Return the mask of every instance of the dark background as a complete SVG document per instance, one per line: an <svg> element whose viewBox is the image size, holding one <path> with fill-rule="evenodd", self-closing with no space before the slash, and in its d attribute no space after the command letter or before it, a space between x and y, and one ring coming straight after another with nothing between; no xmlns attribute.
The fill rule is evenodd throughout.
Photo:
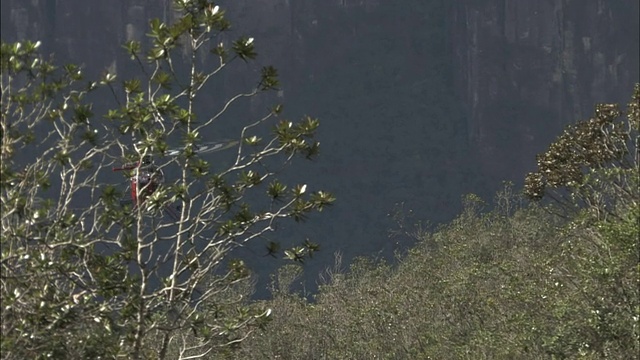
<svg viewBox="0 0 640 360"><path fill-rule="evenodd" d="M321 155L314 163L298 162L286 171L283 180L307 182L310 190L326 189L338 196L337 204L303 225L285 221L274 236L289 245L307 237L321 244L323 250L306 265L307 289L314 289L316 274L332 264L335 251L343 252L345 263L358 254L387 256L412 244L408 237L390 237L388 232L396 227L389 214L398 209L412 213L413 220L434 224L450 220L460 208L461 195L474 192L489 200L505 179L519 183L535 165L535 154L542 151L559 133L564 125L590 116L596 102L627 102L639 74L639 1L565 0L402 0L228 0L219 2L233 24L226 41L241 35L254 36L260 56L255 64L238 64L217 79L210 98L203 99L198 110L204 113L213 111L229 96L254 84L262 64L279 68L282 90L235 106L206 139L234 138L240 126L258 117L277 101L285 104L284 116L294 120L306 114L320 118ZM82 64L93 79L108 68L116 71L121 80L138 74L120 45L128 39L143 40L149 18L171 19L170 0L85 1L81 0L3 0L1 4L1 28L3 41L22 39L42 40L44 53L54 53L57 61ZM245 251L256 260L254 268L262 281L282 262L263 257L260 246ZM106 101L95 105L98 112L114 105Z"/></svg>

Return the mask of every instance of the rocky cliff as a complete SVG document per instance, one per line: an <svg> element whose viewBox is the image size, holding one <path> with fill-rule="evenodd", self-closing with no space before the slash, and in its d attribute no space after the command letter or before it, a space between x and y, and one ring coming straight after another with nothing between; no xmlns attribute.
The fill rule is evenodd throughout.
<svg viewBox="0 0 640 360"><path fill-rule="evenodd" d="M627 102L634 83L638 82L639 46L639 1L573 0L533 1L500 0L496 1L461 0L454 3L451 14L451 26L456 72L456 87L464 102L468 120L468 131L471 147L477 149L485 175L498 179L510 178L531 168L535 154L551 141L565 124L591 116L595 102Z"/></svg>
<svg viewBox="0 0 640 360"><path fill-rule="evenodd" d="M255 36L260 56L257 64L273 64L280 70L282 87L277 93L234 110L234 117L249 119L274 101L284 102L288 118L309 114L321 118L322 153L317 163L296 165L288 175L291 180L309 181L311 187L329 189L339 197L336 206L294 233L320 241L324 250L309 273L329 265L334 251L342 250L346 257L395 250L397 239L388 239L387 232L392 225L387 216L396 203L403 203L420 218L436 222L448 220L458 210L461 193L478 192L488 196L501 180L519 180L535 165L535 155L554 138L563 125L589 115L595 102L626 101L634 82L638 82L638 0L566 0L404 0L220 0L235 27L225 37ZM3 0L1 4L2 39L8 41L26 38L42 40L61 62L70 61L83 64L94 77L107 68L117 71L121 79L135 74L135 69L119 46L126 40L144 38L149 17L171 18L170 0L129 0L89 2L78 0ZM220 98L231 95L259 66L238 66L221 78ZM210 111L204 103L201 111Z"/></svg>

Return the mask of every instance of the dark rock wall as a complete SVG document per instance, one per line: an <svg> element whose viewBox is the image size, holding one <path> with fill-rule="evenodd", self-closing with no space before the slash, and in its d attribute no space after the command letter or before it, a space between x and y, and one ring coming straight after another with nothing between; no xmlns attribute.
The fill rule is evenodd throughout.
<svg viewBox="0 0 640 360"><path fill-rule="evenodd" d="M54 54L56 60L60 63L72 62L84 66L88 77L97 76L108 68L121 74L117 65L134 70L121 46L126 40L143 40L147 31L149 19L156 17L164 19L171 15L171 0L156 0L152 1L136 0L124 0L89 2L81 0L36 0L30 1L6 0L1 2L1 24L2 38L5 42L20 39L42 40L43 44L42 52Z"/></svg>
<svg viewBox="0 0 640 360"><path fill-rule="evenodd" d="M534 155L550 142L564 125L591 116L595 102L627 102L634 83L638 81L639 47L638 1L570 0L532 1L505 0L487 1L462 0L454 3L451 16L457 88L466 104L470 145L478 151L485 176L494 180L509 178L531 169L535 164Z"/></svg>
<svg viewBox="0 0 640 360"><path fill-rule="evenodd" d="M407 244L405 239L390 239L386 233L393 225L387 216L397 202L414 211L417 219L428 219L435 223L449 219L458 211L461 194L475 192L489 196L502 180L520 180L535 164L535 156L557 135L563 125L588 116L595 102L626 101L638 76L638 0L564 0L220 0L235 27L221 41L243 35L255 37L260 56L255 65L235 65L218 80L212 96L203 100L200 110L206 113L236 91L253 83L261 65L273 64L281 71L281 90L231 109L229 124L217 129L212 139L234 134L241 119L253 119L276 101L285 103L285 116L294 119L306 114L321 118L322 154L314 164L296 164L287 175L290 180L307 181L311 189L323 188L335 192L339 203L301 227L287 223L281 226L283 240L308 237L323 244L323 253L308 265L310 275L331 264L334 251L341 250L347 259L357 255L388 253ZM42 0L3 0L1 4L2 39L8 41L25 38L40 39L58 60L84 64L92 77L109 68L123 80L137 72L120 46L126 40L143 39L150 17L171 18L170 0L66 1Z"/></svg>

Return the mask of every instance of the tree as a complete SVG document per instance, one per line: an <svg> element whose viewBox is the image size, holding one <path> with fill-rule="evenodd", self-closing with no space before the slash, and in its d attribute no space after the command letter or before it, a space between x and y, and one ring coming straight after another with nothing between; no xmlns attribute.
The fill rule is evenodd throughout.
<svg viewBox="0 0 640 360"><path fill-rule="evenodd" d="M260 131L281 113L281 105L274 106L264 117L244 126L234 145L235 155L229 166L214 168L198 150L206 143L203 135L238 101L278 88L277 73L273 67L262 67L260 79L252 89L229 98L215 114L198 113L198 105L216 75L236 61L251 62L256 56L253 38L241 37L229 43L219 36L231 26L220 7L206 0L175 0L175 18L170 22L151 19L148 43L128 42L124 47L140 70L137 77L120 82L113 73L105 73L101 79L85 83L81 67L69 64L59 68L38 53L39 42L1 43L2 109L1 127L2 273L2 354L8 358L198 358L241 342L256 327L268 320L270 310L249 306L236 291L250 273L243 261L229 259L232 250L250 241L264 240L282 219L304 220L311 211L320 211L335 200L327 191L310 192L304 183L289 187L275 178L280 165L286 165L297 155L313 159L320 147L313 137L320 122L308 116L296 123L282 119L273 125L272 135L263 139ZM130 204L122 203L123 192L109 180L112 167L120 167L123 162L133 163L126 175L137 180L137 198ZM180 176L155 188L141 180L139 170L153 158L153 174L174 171ZM286 257L301 261L319 247L309 240L285 252ZM93 114L93 99L112 98L114 106L101 119ZM182 148L170 151L169 142L181 139ZM271 241L265 244L272 252L278 245ZM170 208L175 217L163 215Z"/></svg>
<svg viewBox="0 0 640 360"><path fill-rule="evenodd" d="M531 200L539 200L546 196L552 198L565 213L572 214L581 209L586 209L594 214L600 220L610 217L619 218L621 213L639 205L640 194L638 190L640 158L638 151L638 132L640 128L640 117L638 108L640 100L640 84L636 84L633 96L628 106L626 119L619 120L623 115L617 104L598 104L592 118L567 127L557 140L550 145L548 150L537 157L538 171L528 174L525 180L525 195Z"/></svg>
<svg viewBox="0 0 640 360"><path fill-rule="evenodd" d="M417 224L410 228L401 223L401 232L416 239L416 244L394 267L371 261L356 261L349 273L329 272L331 281L320 289L313 303L287 290L296 272L287 267L278 274L273 299L267 304L277 311L265 330L254 333L239 351L247 357L258 354L265 358L329 358L333 359L386 358L446 359L451 358L516 359L620 359L635 358L640 350L640 290L638 286L640 243L640 206L638 184L637 132L640 121L640 87L636 86L625 120L617 122L621 114L614 105L600 105L595 118L572 126L539 158L540 172L529 176L524 194L514 192L508 183L496 197L494 210L488 211L479 197L470 193L464 198L462 214L431 232ZM559 200L553 213L545 204L527 201L524 195L537 200L548 194Z"/></svg>
<svg viewBox="0 0 640 360"><path fill-rule="evenodd" d="M538 156L538 171L528 175L525 181L525 195L534 200L541 200L546 194L555 201L554 205L561 213L570 215L565 235L568 239L560 244L561 262L556 268L558 282L566 285L568 296L555 302L559 320L570 320L571 325L555 333L547 344L547 351L562 358L578 351L596 358L625 358L637 354L640 347L640 330L637 325L640 317L640 292L638 285L640 259L638 259L640 231L640 135L640 83L636 85L624 119L616 104L597 104L595 117L568 127L546 152ZM579 307L573 304L580 300Z"/></svg>

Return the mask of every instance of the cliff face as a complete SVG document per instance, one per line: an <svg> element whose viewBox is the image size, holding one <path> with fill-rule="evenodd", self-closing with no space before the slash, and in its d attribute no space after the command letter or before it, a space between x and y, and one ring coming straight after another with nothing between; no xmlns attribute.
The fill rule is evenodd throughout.
<svg viewBox="0 0 640 360"><path fill-rule="evenodd" d="M437 223L456 214L461 194L474 192L489 196L500 180L520 180L535 164L535 157L558 133L563 125L590 115L594 102L627 101L634 82L638 82L638 0L567 0L401 0L223 0L219 2L235 26L225 37L254 36L259 54L258 65L238 65L221 76L216 95L201 105L200 111L211 111L219 98L224 99L257 76L259 65L272 64L280 70L282 90L234 109L232 119L253 119L276 101L285 104L285 117L295 119L305 114L319 117L322 152L316 164L296 164L287 175L290 181L307 181L311 189L324 188L337 194L337 205L301 228L280 228L321 242L324 250L311 265L310 275L329 264L336 249L345 253L343 258L392 250L398 245L386 235L392 224L387 215L398 202L421 218ZM120 46L126 40L144 38L149 18L167 19L172 16L171 0L133 0L103 1L3 0L1 4L2 39L8 41L26 38L43 40L45 52L54 52L58 61L84 64L90 76L97 76L106 68L116 70L121 80L136 74L136 69ZM236 134L233 123L211 139Z"/></svg>
<svg viewBox="0 0 640 360"><path fill-rule="evenodd" d="M638 1L572 0L531 1L501 0L484 1L457 0L450 5L447 13L456 90L464 104L469 144L479 150L482 167L497 178L510 178L514 172L519 173L535 152L563 125L589 115L594 102L623 100L638 78L639 46ZM293 91L341 72L352 73L364 65L393 75L388 88L373 83L367 91L373 97L382 90L394 92L394 83L429 81L418 74L428 61L421 52L433 49L433 44L419 44L419 40L428 40L429 15L419 1L407 1L402 7L379 0L290 1L286 0L221 1L236 25L237 32L258 37L262 62L278 64L284 76L284 86ZM2 34L5 41L26 38L43 40L46 52L54 52L61 62L72 61L84 63L90 72L99 73L106 67L127 68L128 63L119 45L126 40L144 40L148 19L155 17L166 19L171 16L171 0L144 1L140 0L88 3L80 0L58 1L35 0L31 1L8 0L2 2ZM375 44L364 43L373 38L378 42L378 47L389 46L389 51L377 51ZM354 82L364 82L369 73ZM289 94L283 92L279 95L286 98ZM358 57L360 49L367 52Z"/></svg>
<svg viewBox="0 0 640 360"><path fill-rule="evenodd" d="M58 64L70 62L85 66L87 77L96 77L106 68L117 71L119 75L125 75L118 67L125 71L134 69L121 46L126 40L143 40L147 32L149 19L154 18L167 19L171 14L171 0L156 0L152 1L136 0L123 0L104 2L88 2L80 0L59 1L53 0L36 0L30 1L9 0L1 2L1 22L2 38L5 42L20 39L42 40L44 53L53 53Z"/></svg>
<svg viewBox="0 0 640 360"><path fill-rule="evenodd" d="M470 142L477 151L485 174L495 179L510 178L513 173L522 173L533 166L534 155L553 139L563 125L591 116L595 102L627 102L634 83L638 81L639 47L638 1L620 1L614 2L601 0L579 1L564 0L542 1L522 1L508 0L484 1L460 0L453 7L451 17L457 88L466 106Z"/></svg>

